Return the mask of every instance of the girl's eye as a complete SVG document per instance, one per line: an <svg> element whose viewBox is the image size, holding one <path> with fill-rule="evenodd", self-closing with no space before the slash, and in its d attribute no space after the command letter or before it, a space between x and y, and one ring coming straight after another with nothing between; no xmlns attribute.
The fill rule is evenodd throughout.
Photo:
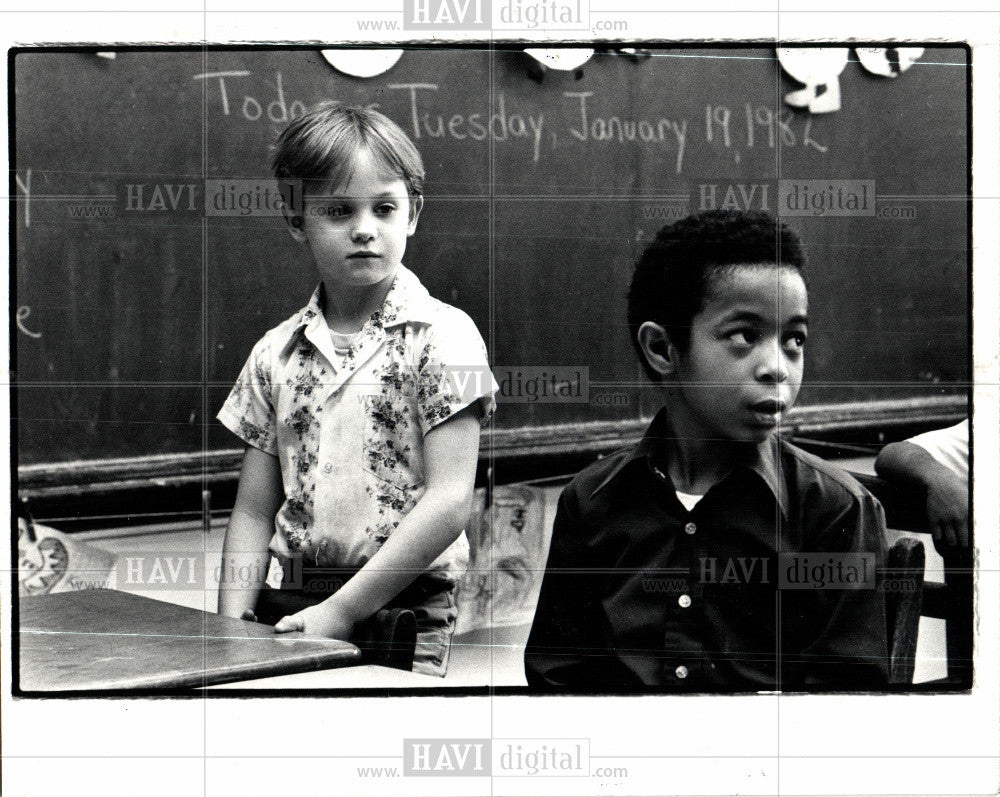
<svg viewBox="0 0 1000 797"><path fill-rule="evenodd" d="M793 349L798 350L803 348L807 339L807 335L803 332L793 332L786 336L785 341L786 347Z"/></svg>
<svg viewBox="0 0 1000 797"><path fill-rule="evenodd" d="M327 210L327 215L333 218L340 218L348 215L349 209L345 206L330 206Z"/></svg>
<svg viewBox="0 0 1000 797"><path fill-rule="evenodd" d="M395 206L391 204L383 204L376 207L376 212L377 212L383 215L388 215L395 211Z"/></svg>

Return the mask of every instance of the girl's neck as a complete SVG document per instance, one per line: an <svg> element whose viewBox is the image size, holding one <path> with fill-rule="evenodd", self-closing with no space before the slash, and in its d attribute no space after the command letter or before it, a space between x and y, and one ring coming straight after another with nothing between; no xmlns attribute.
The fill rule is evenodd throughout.
<svg viewBox="0 0 1000 797"><path fill-rule="evenodd" d="M347 334L359 331L371 316L382 307L395 278L394 273L381 282L366 286L349 286L337 285L332 288L326 280L323 284L324 301L323 312L327 325L332 331Z"/></svg>

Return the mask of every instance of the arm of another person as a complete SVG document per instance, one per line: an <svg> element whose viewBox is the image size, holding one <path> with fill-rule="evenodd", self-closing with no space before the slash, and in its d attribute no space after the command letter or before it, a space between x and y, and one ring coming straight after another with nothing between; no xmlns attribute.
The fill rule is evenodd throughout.
<svg viewBox="0 0 1000 797"><path fill-rule="evenodd" d="M930 530L936 543L954 547L969 547L968 524L968 484L950 469L941 464L922 447L907 441L888 444L876 458L875 467L878 475L887 481L926 490L927 513Z"/></svg>
<svg viewBox="0 0 1000 797"><path fill-rule="evenodd" d="M479 434L479 404L473 404L429 430L424 437L426 489L421 498L372 558L335 594L322 603L281 619L275 626L276 632L301 631L312 635L349 639L355 625L378 611L422 573L463 532L470 513L478 456Z"/></svg>
<svg viewBox="0 0 1000 797"><path fill-rule="evenodd" d="M251 620L258 595L266 577L270 561L269 543L274 532L275 517L284 497L277 457L247 445L244 457L235 504L227 529L223 548L219 590L219 614Z"/></svg>

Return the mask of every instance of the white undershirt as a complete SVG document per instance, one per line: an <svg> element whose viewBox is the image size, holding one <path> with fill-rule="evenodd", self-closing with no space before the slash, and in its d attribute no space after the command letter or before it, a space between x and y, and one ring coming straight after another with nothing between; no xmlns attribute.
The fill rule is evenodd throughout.
<svg viewBox="0 0 1000 797"><path fill-rule="evenodd" d="M704 494L695 494L685 493L678 490L676 494L679 500L688 511L692 511L695 506L704 496Z"/></svg>
<svg viewBox="0 0 1000 797"><path fill-rule="evenodd" d="M329 330L334 349L340 360L335 366L339 368L342 367L347 367L347 357L351 349L360 338L361 334L361 330L351 333L341 333Z"/></svg>
<svg viewBox="0 0 1000 797"><path fill-rule="evenodd" d="M331 340L335 349L340 353L344 353L353 346L353 344L360 338L361 330L350 333L341 333L330 330Z"/></svg>

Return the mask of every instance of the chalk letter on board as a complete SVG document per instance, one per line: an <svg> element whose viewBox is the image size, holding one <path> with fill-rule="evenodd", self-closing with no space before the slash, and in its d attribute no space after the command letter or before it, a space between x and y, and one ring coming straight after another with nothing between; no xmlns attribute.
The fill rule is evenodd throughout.
<svg viewBox="0 0 1000 797"><path fill-rule="evenodd" d="M459 114L455 114L450 118L448 125L448 131L451 136L459 140L466 139L467 135L459 132L456 128L462 125L465 121L463 116Z"/></svg>
<svg viewBox="0 0 1000 797"><path fill-rule="evenodd" d="M805 128L803 134L803 146L811 146L823 154L828 151L828 146L822 145L810 137L811 130L812 118L810 117L806 119Z"/></svg>
<svg viewBox="0 0 1000 797"><path fill-rule="evenodd" d="M490 117L489 125L491 134L496 141L502 141L508 139L508 124L506 116L505 97L502 92L498 94L498 102L499 110L493 113ZM500 121L500 132L498 132L494 122Z"/></svg>
<svg viewBox="0 0 1000 797"><path fill-rule="evenodd" d="M282 76L279 70L276 74L276 87L278 99L268 104L267 109L268 116L271 121L277 123L288 123L288 109L284 97L282 83ZM280 111L280 115L276 117L271 110L276 106Z"/></svg>
<svg viewBox="0 0 1000 797"><path fill-rule="evenodd" d="M224 115L229 115L230 113L225 82L225 77L241 77L251 75L250 71L241 70L243 71L229 71L197 74L191 79L200 80L214 78L218 77L223 110Z"/></svg>
<svg viewBox="0 0 1000 797"><path fill-rule="evenodd" d="M436 90L439 88L437 84L419 84L389 84L387 88L391 90L408 90L410 94L411 110L411 117L413 128L413 137L417 139L421 138L420 131L416 90L421 89Z"/></svg>
<svg viewBox="0 0 1000 797"><path fill-rule="evenodd" d="M478 141L485 140L488 134L486 129L480 121L481 115L479 114L473 114L468 117L468 122L470 129L469 136Z"/></svg>
<svg viewBox="0 0 1000 797"><path fill-rule="evenodd" d="M534 133L534 138L533 161L537 163L540 153L540 144L544 120L544 114L539 114L537 121L530 113L528 116L528 122Z"/></svg>
<svg viewBox="0 0 1000 797"><path fill-rule="evenodd" d="M682 171L683 161L685 151L687 127L688 123L686 119L682 119L680 123L674 122L673 127L678 143L678 147L676 163L676 171L679 175Z"/></svg>
<svg viewBox="0 0 1000 797"><path fill-rule="evenodd" d="M24 206L25 228L30 227L30 197L31 175L30 167L26 172L26 181L22 181L19 176L15 173L15 180L17 185L24 194Z"/></svg>
<svg viewBox="0 0 1000 797"><path fill-rule="evenodd" d="M36 333L31 331L24 326L22 322L27 320L27 319L31 314L31 307L27 305L23 305L18 307L16 315L16 324L19 331L32 338L38 339L42 337L42 333Z"/></svg>
<svg viewBox="0 0 1000 797"><path fill-rule="evenodd" d="M242 109L244 117L251 121L259 120L263 113L263 109L259 102L254 98L245 94ZM252 104L255 108L255 115L251 115L250 109Z"/></svg>
<svg viewBox="0 0 1000 797"><path fill-rule="evenodd" d="M570 132L579 140L583 141L587 140L588 132L586 98L592 96L593 92L562 92L565 97L578 97L580 100L581 124L581 130L577 130L571 127Z"/></svg>

